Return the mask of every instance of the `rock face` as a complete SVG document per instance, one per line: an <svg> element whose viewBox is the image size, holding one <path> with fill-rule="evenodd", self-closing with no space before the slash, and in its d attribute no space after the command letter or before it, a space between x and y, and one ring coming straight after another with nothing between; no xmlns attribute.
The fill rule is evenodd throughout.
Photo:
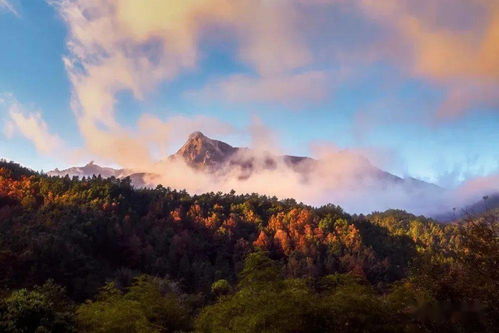
<svg viewBox="0 0 499 333"><path fill-rule="evenodd" d="M314 162L313 158L283 155L274 155L264 152L260 152L257 157L251 149L240 147L234 147L224 142L212 139L207 137L201 132L194 132L189 137L186 143L174 154L170 158L174 160L180 159L186 162L190 166L198 170L202 170L206 172L218 172L222 170L229 171L228 169L238 168L244 174L240 177L247 178L257 166L267 169L274 169L279 163L283 163L292 168L298 168L302 162Z"/></svg>
<svg viewBox="0 0 499 333"><path fill-rule="evenodd" d="M213 169L228 161L234 154L238 152L240 148L235 148L228 144L221 141L210 139L200 132L194 132L189 137L187 141L175 154L170 157L173 159L182 159L189 165L197 169Z"/></svg>

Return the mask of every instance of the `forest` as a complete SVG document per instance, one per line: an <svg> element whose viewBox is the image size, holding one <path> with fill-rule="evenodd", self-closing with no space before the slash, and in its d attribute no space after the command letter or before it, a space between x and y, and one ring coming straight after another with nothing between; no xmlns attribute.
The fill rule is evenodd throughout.
<svg viewBox="0 0 499 333"><path fill-rule="evenodd" d="M284 200L255 194L215 193L195 195L161 186L151 189L136 189L131 186L130 179L49 177L11 162L0 161L0 332L497 332L499 325L499 234L497 210L478 215L468 215L452 223L444 224L399 210L391 210L363 215L350 215L334 204L313 208L291 199Z"/></svg>

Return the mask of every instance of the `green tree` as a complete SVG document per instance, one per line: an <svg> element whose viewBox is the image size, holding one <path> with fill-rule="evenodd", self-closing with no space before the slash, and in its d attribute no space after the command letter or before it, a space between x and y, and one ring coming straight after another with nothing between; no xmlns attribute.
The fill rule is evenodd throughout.
<svg viewBox="0 0 499 333"><path fill-rule="evenodd" d="M449 318L456 332L464 331L469 332L495 332L499 324L499 306L497 301L499 297L499 242L499 228L497 215L488 214L478 217L469 217L459 229L459 241L451 250L451 256L447 258L436 255L428 254L422 257L414 274L413 281L417 286L426 290L438 301L444 317Z"/></svg>
<svg viewBox="0 0 499 333"><path fill-rule="evenodd" d="M389 310L386 303L381 296L377 295L373 289L366 280L351 274L334 274L323 278L320 282L321 296L320 301L321 312L324 317L324 331L329 332L398 332L397 328L393 324L392 315Z"/></svg>
<svg viewBox="0 0 499 333"><path fill-rule="evenodd" d="M117 289L113 283L109 283L103 288L95 301L90 301L80 306L77 311L78 327L85 332L171 332L189 329L189 317L186 309L177 295L163 287L160 281L147 276L141 276L136 279L131 287L124 293Z"/></svg>
<svg viewBox="0 0 499 333"><path fill-rule="evenodd" d="M21 332L25 333L34 332L70 332L74 331L74 318L73 305L65 296L64 289L50 281L43 285L36 287L32 290L22 289L13 292L0 302L0 331L5 332Z"/></svg>
<svg viewBox="0 0 499 333"><path fill-rule="evenodd" d="M321 332L315 312L316 307L313 296L303 280L285 280L281 278L279 267L262 252L249 254L245 262L244 268L240 275L240 281L234 294L220 298L216 304L205 307L197 319L196 329L201 332Z"/></svg>
<svg viewBox="0 0 499 333"><path fill-rule="evenodd" d="M219 297L225 295L226 295L231 291L231 287L228 281L223 279L221 280L219 280L213 283L211 287L211 290L213 294Z"/></svg>

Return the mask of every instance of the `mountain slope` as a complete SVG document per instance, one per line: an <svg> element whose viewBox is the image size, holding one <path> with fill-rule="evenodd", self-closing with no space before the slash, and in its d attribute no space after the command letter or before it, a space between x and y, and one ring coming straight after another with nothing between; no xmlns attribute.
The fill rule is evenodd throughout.
<svg viewBox="0 0 499 333"><path fill-rule="evenodd" d="M442 222L447 222L456 221L461 219L466 218L477 216L484 214L492 213L499 214L499 192L497 192L489 195L483 196L482 200L476 201L468 204L462 207L455 207L453 211L451 211L435 216L435 219Z"/></svg>

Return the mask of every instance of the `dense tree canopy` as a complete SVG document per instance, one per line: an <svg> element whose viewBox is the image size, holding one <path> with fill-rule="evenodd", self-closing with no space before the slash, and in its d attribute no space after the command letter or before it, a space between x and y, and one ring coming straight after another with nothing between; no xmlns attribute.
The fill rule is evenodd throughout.
<svg viewBox="0 0 499 333"><path fill-rule="evenodd" d="M463 332L493 331L498 325L498 261L499 257L497 215L489 214L446 225L401 211L394 210L366 215L348 215L338 206L330 205L314 208L297 202L252 194L244 195L213 193L194 195L160 186L154 189L134 189L128 179L50 177L31 171L13 163L0 161L0 321L2 330L15 332L54 331L123 332L166 332L196 330L207 332L240 332L433 331L437 330Z"/></svg>

